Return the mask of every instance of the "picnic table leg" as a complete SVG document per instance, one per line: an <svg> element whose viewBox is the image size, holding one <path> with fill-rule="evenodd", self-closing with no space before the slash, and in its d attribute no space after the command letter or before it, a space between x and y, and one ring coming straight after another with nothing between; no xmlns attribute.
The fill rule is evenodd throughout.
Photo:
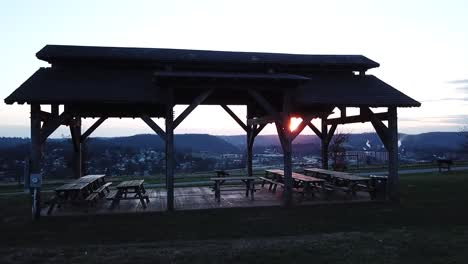
<svg viewBox="0 0 468 264"><path fill-rule="evenodd" d="M52 212L55 206L55 203L56 205L55 198L51 203L47 212L47 215L50 215Z"/></svg>
<svg viewBox="0 0 468 264"><path fill-rule="evenodd" d="M250 193L251 191L250 195L251 195L250 197L253 202L254 198L255 186L254 180L250 180L250 185L249 183L250 187Z"/></svg>
<svg viewBox="0 0 468 264"><path fill-rule="evenodd" d="M122 191L121 189L117 189L117 192L115 196L112 200L111 208L112 210L115 206L115 205L119 204L120 200L122 196Z"/></svg>
<svg viewBox="0 0 468 264"><path fill-rule="evenodd" d="M136 190L136 195L139 197L143 208L145 209L147 208L145 200L142 194L140 189L138 187Z"/></svg>
<svg viewBox="0 0 468 264"><path fill-rule="evenodd" d="M220 202L220 181L216 180L215 183L215 200L218 202Z"/></svg>
<svg viewBox="0 0 468 264"><path fill-rule="evenodd" d="M250 186L250 182L247 180L242 180L244 183L246 187L246 192L245 196L247 197L249 196Z"/></svg>

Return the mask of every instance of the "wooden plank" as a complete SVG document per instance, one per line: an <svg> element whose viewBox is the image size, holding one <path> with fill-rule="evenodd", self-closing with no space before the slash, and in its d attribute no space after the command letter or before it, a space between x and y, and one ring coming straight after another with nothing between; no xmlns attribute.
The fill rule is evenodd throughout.
<svg viewBox="0 0 468 264"><path fill-rule="evenodd" d="M368 178L359 176L344 172L334 171L330 170L326 170L317 168L305 168L304 170L305 172L309 172L318 173L330 176L336 178L347 180L358 181L367 181L370 179Z"/></svg>
<svg viewBox="0 0 468 264"><path fill-rule="evenodd" d="M120 184L115 187L117 188L136 188L140 186L144 183L144 180L133 180L129 181L124 181L120 183Z"/></svg>
<svg viewBox="0 0 468 264"><path fill-rule="evenodd" d="M303 181L308 182L324 182L324 180L310 176L309 176L294 172L292 172L292 178ZM267 172L277 175L281 177L284 177L284 171L282 170L275 169L271 170L266 170Z"/></svg>
<svg viewBox="0 0 468 264"><path fill-rule="evenodd" d="M242 176L236 177L237 176L234 176L230 177L213 177L209 179L213 181L219 180L223 180L227 181L234 180L255 180L258 178L256 177L246 177Z"/></svg>

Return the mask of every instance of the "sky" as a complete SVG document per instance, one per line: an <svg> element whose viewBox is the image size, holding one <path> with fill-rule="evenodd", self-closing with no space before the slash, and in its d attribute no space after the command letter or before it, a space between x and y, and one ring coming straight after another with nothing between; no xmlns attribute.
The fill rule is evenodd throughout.
<svg viewBox="0 0 468 264"><path fill-rule="evenodd" d="M423 103L421 108L399 108L399 132L413 134L435 131L459 131L468 125L468 8L468 1L359 1L273 1L153 1L121 1L117 0L85 1L0 1L1 62L0 67L0 96L3 100L40 67L48 67L47 63L37 59L34 54L48 44L139 47L195 49L310 54L361 54L380 63L380 67L366 72L376 76L411 97ZM218 135L244 134L243 130L218 106L203 106L198 108L177 128L176 133L208 133ZM0 106L0 136L29 137L29 107L25 105L6 105L1 99ZM141 120L135 119L106 120L92 136L124 136L142 133L154 133ZM345 125L339 130L353 133L374 131L369 124ZM61 128L51 136L56 137L69 137L69 130ZM232 107L240 117L246 117L245 107ZM261 133L275 134L274 127L270 125ZM94 120L86 119L83 124L83 130L90 126ZM176 114L182 112L185 106L176 106ZM313 133L307 128L303 134ZM164 120L154 120L162 125Z"/></svg>

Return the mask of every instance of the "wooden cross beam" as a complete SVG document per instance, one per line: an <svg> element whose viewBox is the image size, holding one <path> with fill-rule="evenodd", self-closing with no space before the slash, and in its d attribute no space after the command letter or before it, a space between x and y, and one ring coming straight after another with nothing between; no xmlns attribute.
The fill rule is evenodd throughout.
<svg viewBox="0 0 468 264"><path fill-rule="evenodd" d="M266 124L262 124L258 126L254 129L253 135L254 133L254 137L258 136L259 133L265 128Z"/></svg>
<svg viewBox="0 0 468 264"><path fill-rule="evenodd" d="M291 140L292 141L299 135L308 124L310 124L312 118L303 118L303 119L297 128L290 134Z"/></svg>
<svg viewBox="0 0 468 264"><path fill-rule="evenodd" d="M41 134L40 138L42 143L46 141L46 140L58 127L71 119L71 116L67 113L65 112L60 115L56 117L52 117L51 115L47 122L44 122L43 126L42 126L40 134Z"/></svg>
<svg viewBox="0 0 468 264"><path fill-rule="evenodd" d="M388 120L388 113L379 113L370 115L367 111L361 111L361 115L352 116L348 116L336 118L332 118L326 120L328 125L339 124L362 123L371 121L371 116L373 116L379 120Z"/></svg>
<svg viewBox="0 0 468 264"><path fill-rule="evenodd" d="M286 141L287 139L285 134L284 133L283 128L282 128L280 123L276 122L275 121L275 125L277 130L278 136L283 150L284 152L287 147L287 145L288 145Z"/></svg>
<svg viewBox="0 0 468 264"><path fill-rule="evenodd" d="M239 124L243 130L247 132L248 131L248 127L244 123L227 105L219 105Z"/></svg>
<svg viewBox="0 0 468 264"><path fill-rule="evenodd" d="M313 124L310 121L307 125L311 128L314 133L321 139L323 139L323 135L321 131Z"/></svg>
<svg viewBox="0 0 468 264"><path fill-rule="evenodd" d="M247 125L266 125L270 123L276 122L279 119L275 116L267 115L268 116L258 117L252 118L247 120ZM280 114L281 116L281 113Z"/></svg>
<svg viewBox="0 0 468 264"><path fill-rule="evenodd" d="M106 117L101 117L89 128L81 135L81 141L84 142L99 126L108 118Z"/></svg>
<svg viewBox="0 0 468 264"><path fill-rule="evenodd" d="M51 113L46 112L41 110L41 111L38 112L38 114L40 117L41 121L46 122L48 121L51 115Z"/></svg>
<svg viewBox="0 0 468 264"><path fill-rule="evenodd" d="M387 150L389 150L391 146L390 147L389 136L389 130L387 126L376 116L379 114L374 114L370 108L361 108L361 113L364 113L369 116L370 121L379 137ZM388 113L379 113L382 114L386 114L388 120Z"/></svg>
<svg viewBox="0 0 468 264"><path fill-rule="evenodd" d="M173 129L175 129L191 112L199 105L204 101L205 101L208 96L212 93L214 89L212 88L204 92L195 98L191 104L174 120L173 125Z"/></svg>
<svg viewBox="0 0 468 264"><path fill-rule="evenodd" d="M327 137L326 141L328 145L331 141L332 137L333 137L337 127L337 124L333 124L327 134Z"/></svg>
<svg viewBox="0 0 468 264"><path fill-rule="evenodd" d="M141 118L149 127L165 141L166 141L166 135L165 131L158 126L148 115L145 115L141 116Z"/></svg>

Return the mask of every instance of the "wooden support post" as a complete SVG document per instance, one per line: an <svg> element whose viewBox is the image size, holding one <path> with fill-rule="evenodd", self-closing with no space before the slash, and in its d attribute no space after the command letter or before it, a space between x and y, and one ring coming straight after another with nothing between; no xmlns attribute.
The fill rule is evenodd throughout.
<svg viewBox="0 0 468 264"><path fill-rule="evenodd" d="M41 121L40 112L41 110L40 105L32 104L31 107L31 152L30 169L30 173L40 173L41 171L40 165L42 157L42 151L41 128ZM39 219L40 217L41 206L40 199L41 195L40 194L40 189L38 189L35 204L34 206L37 208L33 216L33 219ZM34 204L34 199L32 201Z"/></svg>
<svg viewBox="0 0 468 264"><path fill-rule="evenodd" d="M58 116L59 114L59 105L57 104L52 104L51 107L51 115L54 116Z"/></svg>
<svg viewBox="0 0 468 264"><path fill-rule="evenodd" d="M248 126L247 131L247 165L247 176L251 177L253 174L253 153L254 133L254 126Z"/></svg>
<svg viewBox="0 0 468 264"><path fill-rule="evenodd" d="M321 133L322 137L321 138L321 151L322 165L322 169L328 169L328 149L329 145L328 136L328 129L326 117L322 117L321 124Z"/></svg>
<svg viewBox="0 0 468 264"><path fill-rule="evenodd" d="M81 117L75 117L70 123L70 128L71 138L73 145L73 150L74 150L73 154L74 174L75 178L79 178L83 176L83 166L82 151L81 130Z"/></svg>
<svg viewBox="0 0 468 264"><path fill-rule="evenodd" d="M400 198L399 191L399 185L398 162L398 137L397 114L397 107L390 107L388 110L389 115L388 126L388 140L389 150L388 148L389 156L389 172L387 184L387 188L388 198L392 201L399 202Z"/></svg>
<svg viewBox="0 0 468 264"><path fill-rule="evenodd" d="M245 125L243 121L226 105L220 105L238 124L246 133L246 152L247 158L246 162L247 174L249 177L253 176L253 146L255 138L266 125ZM249 118L251 108L247 107L247 118Z"/></svg>
<svg viewBox="0 0 468 264"><path fill-rule="evenodd" d="M285 113L282 119L282 123L283 147L284 171L284 184L283 201L285 207L292 207L292 193L293 189L292 168L292 134L290 130L290 123L291 118L290 114L291 106L291 92L287 91L284 95L283 100L283 113Z"/></svg>
<svg viewBox="0 0 468 264"><path fill-rule="evenodd" d="M175 165L174 150L174 124L173 101L173 91L169 90L168 92L166 108L165 126L166 126L165 132L166 142L166 184L167 190L167 211L174 211L174 169Z"/></svg>

